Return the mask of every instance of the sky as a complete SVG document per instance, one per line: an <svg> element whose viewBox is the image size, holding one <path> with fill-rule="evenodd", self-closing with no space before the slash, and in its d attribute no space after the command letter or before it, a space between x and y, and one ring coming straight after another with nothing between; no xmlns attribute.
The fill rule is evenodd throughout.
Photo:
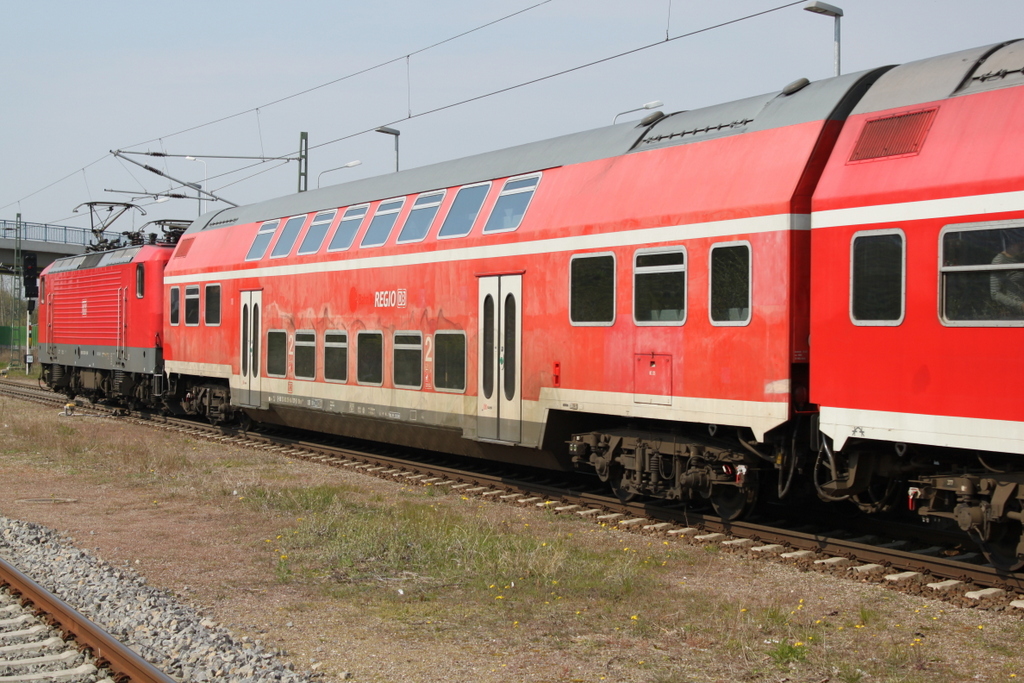
<svg viewBox="0 0 1024 683"><path fill-rule="evenodd" d="M804 2L779 9L787 0L384 0L357 3L351 0L119 2L113 0L33 2L0 1L5 29L0 51L0 219L88 227L88 214L74 209L86 201L133 201L147 211L128 214L113 227L125 231L157 218L189 218L228 204L174 199L156 204L154 194L183 191L180 185L109 154L111 150L191 155L203 161L130 156L184 182L198 183L231 202L244 205L297 191L298 163L212 158L218 156L296 156L301 132L309 133L308 188L393 172L395 139L372 130L384 125L400 130L400 165L409 168L608 125L616 114L661 99L665 112L692 109L775 91L798 78L821 79L833 76L834 20L802 9ZM842 72L850 73L1024 37L1024 0L832 0L842 8ZM480 96L650 45L647 49L488 97ZM478 30L426 50L430 46L481 26ZM759 13L765 14L716 28L711 27ZM330 171L358 159L359 166Z"/></svg>

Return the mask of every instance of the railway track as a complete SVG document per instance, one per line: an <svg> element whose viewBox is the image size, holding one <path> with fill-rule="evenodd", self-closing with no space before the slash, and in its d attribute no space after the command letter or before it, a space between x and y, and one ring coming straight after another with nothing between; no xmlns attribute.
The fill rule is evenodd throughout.
<svg viewBox="0 0 1024 683"><path fill-rule="evenodd" d="M965 544L963 536L916 525L887 523L882 531L876 521L866 528L864 520L828 520L810 527L804 520L795 523L785 520L729 522L690 508L644 502L624 502L581 480L546 471L518 472L500 465L452 459L438 454L384 452L379 445L338 445L336 441L283 430L243 431L157 415L132 415L126 419L187 433L195 437L271 450L286 456L399 481L454 489L461 493L517 506L531 506L558 514L575 515L627 531L673 537L692 544L718 545L725 550L885 585L909 592L925 594L957 604L997 609L1020 608L1024 615L1024 574L1003 572L989 565L977 549ZM66 403L62 397L21 384L13 389L10 381L0 383L0 393L57 406ZM86 410L97 415L110 413L102 406L91 406Z"/></svg>

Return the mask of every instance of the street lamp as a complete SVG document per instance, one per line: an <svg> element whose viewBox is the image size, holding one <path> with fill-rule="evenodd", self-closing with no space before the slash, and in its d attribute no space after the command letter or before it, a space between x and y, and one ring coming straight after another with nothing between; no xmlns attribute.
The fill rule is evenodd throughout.
<svg viewBox="0 0 1024 683"><path fill-rule="evenodd" d="M803 7L806 11L834 17L834 30L835 34L834 41L834 48L835 76L840 76L840 49L841 43L840 24L840 20L843 15L843 10L838 7L819 0L814 0Z"/></svg>
<svg viewBox="0 0 1024 683"><path fill-rule="evenodd" d="M186 156L185 159L191 161L198 161L204 165L204 179L203 188L207 188L208 180L208 168L206 162L193 156ZM198 194L199 202L199 215L202 215L203 209L203 205L202 194Z"/></svg>
<svg viewBox="0 0 1024 683"><path fill-rule="evenodd" d="M637 108L621 112L617 114L613 118L613 125L615 124L618 117L624 114L645 110L649 110L663 106L663 102L659 100L655 100L647 103Z"/></svg>
<svg viewBox="0 0 1024 683"><path fill-rule="evenodd" d="M318 180L317 187L320 188L320 178L325 174L330 172L347 168L351 168L360 165L362 162L359 160L355 160L347 163L341 166L323 171L318 176Z"/></svg>
<svg viewBox="0 0 1024 683"><path fill-rule="evenodd" d="M384 126L377 128L374 130L377 132L394 136L395 144L395 154L396 172L399 172L399 137L401 133L396 129Z"/></svg>

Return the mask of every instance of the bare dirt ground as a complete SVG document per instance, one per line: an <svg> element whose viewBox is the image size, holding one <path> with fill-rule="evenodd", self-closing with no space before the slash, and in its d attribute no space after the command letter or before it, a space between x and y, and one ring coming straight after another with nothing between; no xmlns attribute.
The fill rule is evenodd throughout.
<svg viewBox="0 0 1024 683"><path fill-rule="evenodd" d="M327 680L383 681L623 681L911 681L1014 680L1024 675L1020 644L1024 629L1019 615L963 609L879 587L654 536L637 536L582 520L373 478L255 450L219 444L103 418L58 416L56 410L0 397L0 514L53 527L112 564L129 565L154 585L174 592L235 632L283 650L295 666L322 672ZM442 515L454 533L444 537L441 559L425 564L400 553L388 560L395 535L421 533L397 522L410 512ZM518 550L484 565L469 561L510 538ZM280 505L279 492L287 492L294 506ZM419 546L421 541L409 535L400 545ZM327 490L328 503L308 502ZM365 551L378 540L381 550Z"/></svg>

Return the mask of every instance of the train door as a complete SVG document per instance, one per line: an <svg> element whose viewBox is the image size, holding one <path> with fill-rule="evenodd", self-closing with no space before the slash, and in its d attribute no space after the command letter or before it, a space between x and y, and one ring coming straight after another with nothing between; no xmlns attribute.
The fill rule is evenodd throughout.
<svg viewBox="0 0 1024 683"><path fill-rule="evenodd" d="M46 315L47 337L48 341L47 350L48 355L51 362L55 361L56 349L56 341L54 338L54 296L50 291L45 292L46 300Z"/></svg>
<svg viewBox="0 0 1024 683"><path fill-rule="evenodd" d="M238 392L237 405L259 407L261 402L260 361L261 318L262 308L262 290L240 291L240 342L239 351L240 355L241 385Z"/></svg>
<svg viewBox="0 0 1024 683"><path fill-rule="evenodd" d="M116 323L115 360L122 363L126 360L127 356L127 339L126 341L128 321L127 319L128 303L127 287L123 287L117 289L116 315L117 319Z"/></svg>
<svg viewBox="0 0 1024 683"><path fill-rule="evenodd" d="M522 315L521 305L522 275L505 275L479 278L478 379L478 437L517 444L521 439L522 407L521 403Z"/></svg>

